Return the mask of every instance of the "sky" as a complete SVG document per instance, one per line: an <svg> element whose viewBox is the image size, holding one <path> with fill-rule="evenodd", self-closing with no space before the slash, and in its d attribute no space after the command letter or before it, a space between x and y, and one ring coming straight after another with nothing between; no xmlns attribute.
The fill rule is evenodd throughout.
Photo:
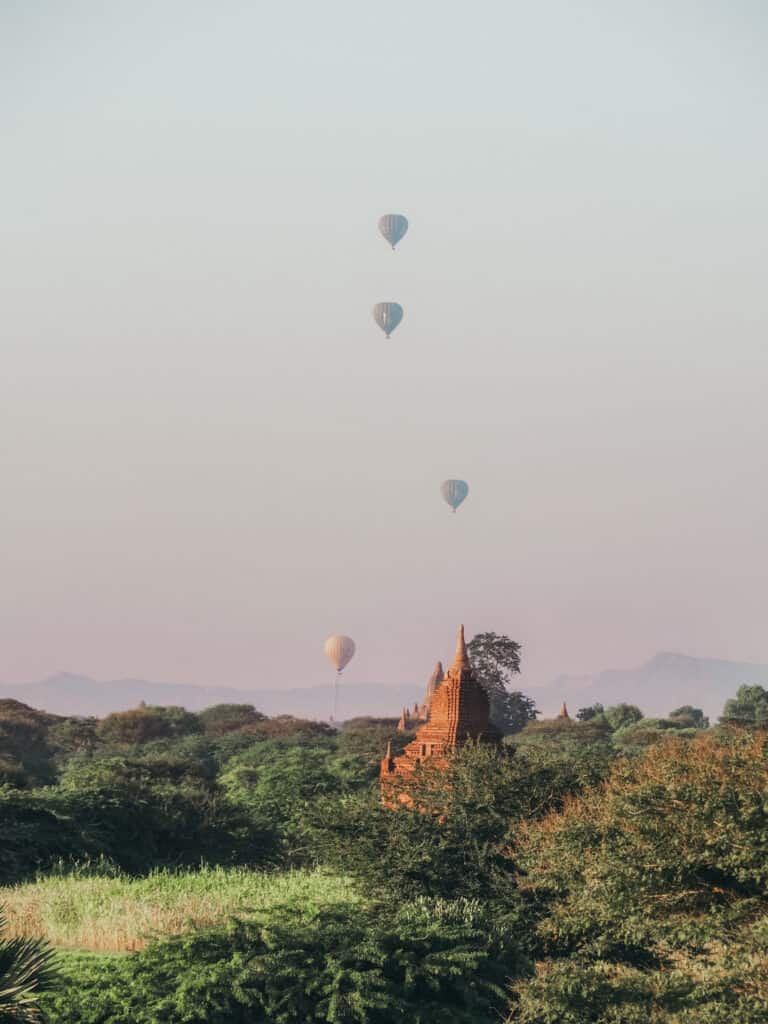
<svg viewBox="0 0 768 1024"><path fill-rule="evenodd" d="M349 633L359 646L347 683L425 681L437 657L450 658L458 625L508 634L523 644L523 687L555 676L638 664L659 650L768 662L765 598L768 579L767 348L768 10L762 0L584 0L391 0L384 6L352 0L266 1L5 0L0 6L0 306L0 683L34 681L61 669L93 676L265 688L328 684L323 642L328 633ZM371 306L386 299L402 303L406 317L388 342L372 321ZM394 253L376 232L379 215L405 213L411 230ZM438 489L446 476L467 479L471 495L453 517Z"/></svg>

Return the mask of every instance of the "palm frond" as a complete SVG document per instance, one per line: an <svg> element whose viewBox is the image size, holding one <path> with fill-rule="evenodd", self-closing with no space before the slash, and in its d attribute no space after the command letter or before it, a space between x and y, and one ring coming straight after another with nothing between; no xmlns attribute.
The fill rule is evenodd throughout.
<svg viewBox="0 0 768 1024"><path fill-rule="evenodd" d="M39 994L50 988L55 980L54 950L46 943L36 939L14 938L0 941L0 1022L24 1024L40 1020L40 1012L37 1001ZM0 934L4 929L7 921L0 910Z"/></svg>

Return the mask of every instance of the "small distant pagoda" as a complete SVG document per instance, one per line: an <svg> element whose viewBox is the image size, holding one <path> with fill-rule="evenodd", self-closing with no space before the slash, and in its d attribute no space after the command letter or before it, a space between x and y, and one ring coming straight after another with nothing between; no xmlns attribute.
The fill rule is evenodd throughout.
<svg viewBox="0 0 768 1024"><path fill-rule="evenodd" d="M428 686L428 720L418 729L415 739L407 745L401 756L392 757L390 748L380 764L380 780L383 787L399 778L404 781L410 778L419 766L428 762L433 767L445 767L447 754L471 739L497 743L501 736L490 722L490 706L486 691L475 678L469 659L462 625L459 630L457 648L453 663L447 674L443 675L441 662L437 666Z"/></svg>

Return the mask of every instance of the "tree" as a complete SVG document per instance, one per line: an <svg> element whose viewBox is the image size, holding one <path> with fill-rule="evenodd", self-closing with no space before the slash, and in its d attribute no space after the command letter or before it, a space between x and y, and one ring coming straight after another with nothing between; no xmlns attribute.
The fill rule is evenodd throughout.
<svg viewBox="0 0 768 1024"><path fill-rule="evenodd" d="M26 788L30 783L30 779L22 764L17 759L0 756L0 787L6 786L19 789Z"/></svg>
<svg viewBox="0 0 768 1024"><path fill-rule="evenodd" d="M557 718L531 722L519 733L506 742L512 742L516 748L541 747L560 751L561 755L570 757L576 751L610 746L611 729L602 715L586 721L576 721L569 718Z"/></svg>
<svg viewBox="0 0 768 1024"><path fill-rule="evenodd" d="M699 730L692 726L688 718L644 718L621 727L614 732L612 738L614 745L624 753L636 753L644 748L656 743L671 734L679 736L692 737L696 735Z"/></svg>
<svg viewBox="0 0 768 1024"><path fill-rule="evenodd" d="M53 951L47 944L39 940L18 938L12 939L0 939L0 1021L10 1024L31 1024L42 1019L38 996L50 987L55 975L53 967ZM0 935L6 927L6 921L0 907Z"/></svg>
<svg viewBox="0 0 768 1024"><path fill-rule="evenodd" d="M359 880L362 890L395 902L423 895L447 898L460 896L494 903L499 914L510 914L517 905L515 863L509 852L520 821L541 817L581 790L584 781L594 779L595 758L573 759L521 754L510 745L468 743L454 752L442 768L426 763L403 787L412 804L393 808L382 805L379 790L317 801L307 813L312 836L308 843L322 863ZM393 803L397 804L398 788L392 789Z"/></svg>
<svg viewBox="0 0 768 1024"><path fill-rule="evenodd" d="M21 766L23 773L32 784L45 784L54 781L55 771L52 760L52 755L48 742L48 729L63 719L32 708L18 701L10 699L0 699L0 753L8 760L10 765L16 764Z"/></svg>
<svg viewBox="0 0 768 1024"><path fill-rule="evenodd" d="M686 705L675 709L669 714L668 718L674 722L681 728L708 729L710 724L709 718L704 715L702 709L696 708L690 705Z"/></svg>
<svg viewBox="0 0 768 1024"><path fill-rule="evenodd" d="M198 713L198 718L205 734L220 735L239 730L265 720L266 716L256 710L252 704L228 704L224 703L212 706Z"/></svg>
<svg viewBox="0 0 768 1024"><path fill-rule="evenodd" d="M363 760L367 767L371 779L378 776L380 761L389 743L393 756L399 756L413 737L413 733L397 731L397 718L358 717L344 722L341 731L337 734L336 741L339 752Z"/></svg>
<svg viewBox="0 0 768 1024"><path fill-rule="evenodd" d="M307 849L305 819L312 806L323 797L342 794L369 785L370 775L359 758L339 755L329 740L315 745L276 739L259 743L230 760L220 777L222 789L233 805L246 811L254 827L266 833L273 830L278 838L280 859L285 863L296 865L313 861L314 850Z"/></svg>
<svg viewBox="0 0 768 1024"><path fill-rule="evenodd" d="M244 731L256 739L271 739L277 737L284 737L303 736L306 741L320 739L324 737L331 737L335 735L336 730L326 723L313 720L307 720L288 715L280 715L270 718L266 718L245 727Z"/></svg>
<svg viewBox="0 0 768 1024"><path fill-rule="evenodd" d="M161 865L252 863L272 856L274 840L271 830L254 826L245 810L226 798L215 776L216 764L206 758L177 757L171 752L132 756L126 755L69 761L63 773L59 787L50 793L48 806L70 827L79 831L80 856L95 858L103 855L128 872L142 872Z"/></svg>
<svg viewBox="0 0 768 1024"><path fill-rule="evenodd" d="M768 1019L768 898L765 867L768 854L768 747L764 736L736 730L715 735L701 731L691 741L670 736L639 757L617 759L606 785L587 792L541 822L520 825L515 852L522 871L521 884L531 918L537 921L533 955L538 967L534 978L516 985L514 1024L543 1024L556 1021L585 1024L759 1024Z"/></svg>
<svg viewBox="0 0 768 1024"><path fill-rule="evenodd" d="M595 719L604 713L604 707L602 703L597 702L592 705L579 709L575 716L578 721L586 722Z"/></svg>
<svg viewBox="0 0 768 1024"><path fill-rule="evenodd" d="M506 636L490 632L476 635L468 645L470 659L477 679L486 690L489 696L491 721L505 736L519 731L530 721L534 721L538 713L534 701L520 692L510 689L512 677L520 672L520 645Z"/></svg>
<svg viewBox="0 0 768 1024"><path fill-rule="evenodd" d="M614 731L631 724L640 721L644 716L640 708L634 705L623 703L606 708L603 712L604 719Z"/></svg>
<svg viewBox="0 0 768 1024"><path fill-rule="evenodd" d="M97 736L102 742L120 745L132 745L145 743L153 740L188 735L200 732L202 727L197 715L175 706L157 707L142 705L135 709L112 713L100 721L97 727Z"/></svg>
<svg viewBox="0 0 768 1024"><path fill-rule="evenodd" d="M48 742L55 752L57 761L67 760L72 755L92 752L98 743L97 734L97 719L90 717L72 717L54 725L48 730Z"/></svg>
<svg viewBox="0 0 768 1024"><path fill-rule="evenodd" d="M720 717L721 724L753 729L768 728L768 690L759 685L746 685L740 687L735 698L731 698L726 702L723 713Z"/></svg>

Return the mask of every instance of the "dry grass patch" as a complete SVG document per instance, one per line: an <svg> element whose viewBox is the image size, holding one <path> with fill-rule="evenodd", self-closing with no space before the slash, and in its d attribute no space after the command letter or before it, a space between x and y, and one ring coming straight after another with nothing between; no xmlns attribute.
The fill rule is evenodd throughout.
<svg viewBox="0 0 768 1024"><path fill-rule="evenodd" d="M203 868L194 872L156 871L143 878L90 876L79 874L50 876L34 882L0 889L0 905L4 906L8 922L7 937L45 938L57 947L102 952L127 952L143 948L153 939L219 923L231 916L245 916L278 904L294 904L306 909L356 899L350 880L314 871L296 871L279 874L250 871L246 869Z"/></svg>

